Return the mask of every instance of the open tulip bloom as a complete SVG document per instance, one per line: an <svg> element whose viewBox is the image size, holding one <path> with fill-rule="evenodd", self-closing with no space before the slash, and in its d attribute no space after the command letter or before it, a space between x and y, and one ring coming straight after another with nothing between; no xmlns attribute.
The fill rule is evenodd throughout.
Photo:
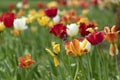
<svg viewBox="0 0 120 80"><path fill-rule="evenodd" d="M23 57L19 57L18 59L19 63L18 66L24 68L29 68L33 63L34 65L35 61L31 59L31 54L27 54Z"/></svg>
<svg viewBox="0 0 120 80"><path fill-rule="evenodd" d="M55 23L59 23L60 19L60 17L61 16L57 15L53 18L53 22Z"/></svg>
<svg viewBox="0 0 120 80"><path fill-rule="evenodd" d="M66 42L65 41L64 47L65 45L66 53L69 54L70 54L74 56L80 56L84 54L89 52L91 47L91 44L85 39L82 41L77 40L79 39L74 39L74 40Z"/></svg>
<svg viewBox="0 0 120 80"><path fill-rule="evenodd" d="M3 14L1 18L1 19L3 22L6 28L10 28L13 27L14 20L16 17L17 16L13 13L11 12L7 12Z"/></svg>
<svg viewBox="0 0 120 80"><path fill-rule="evenodd" d="M62 25L64 24L59 23L57 24L56 24L52 27L50 29L50 33L54 34L57 38L58 37L62 39L67 38L66 27L67 26Z"/></svg>
<svg viewBox="0 0 120 80"><path fill-rule="evenodd" d="M89 33L86 37L89 42L93 45L96 45L102 42L103 42L104 38L104 32L102 31L94 31L93 33Z"/></svg>
<svg viewBox="0 0 120 80"><path fill-rule="evenodd" d="M117 31L116 28L118 28L114 25L111 29L111 31L109 27L105 27L104 29L105 35L105 39L110 42L110 50L109 51L111 56L117 55L118 53L118 48L116 42L117 44L118 38L118 34L120 31Z"/></svg>
<svg viewBox="0 0 120 80"><path fill-rule="evenodd" d="M18 18L14 20L14 28L17 30L21 30L19 31L27 29L29 27L27 27L25 18Z"/></svg>
<svg viewBox="0 0 120 80"><path fill-rule="evenodd" d="M71 23L73 24L67 25L67 34L72 37L73 36L77 35L79 30L78 25L75 23Z"/></svg>

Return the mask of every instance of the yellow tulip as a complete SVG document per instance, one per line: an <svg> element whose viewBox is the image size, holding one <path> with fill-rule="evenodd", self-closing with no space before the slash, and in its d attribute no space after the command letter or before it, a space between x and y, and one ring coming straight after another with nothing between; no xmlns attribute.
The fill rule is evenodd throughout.
<svg viewBox="0 0 120 80"><path fill-rule="evenodd" d="M52 57L53 55L54 63L56 67L60 64L57 58L57 57L60 52L60 44L56 44L55 42L51 42L52 47L53 51L52 52L51 50L47 48L45 49Z"/></svg>
<svg viewBox="0 0 120 80"><path fill-rule="evenodd" d="M89 42L85 39L81 42L79 40L75 39L66 43L65 44L66 53L69 54L73 55L74 56L80 56L88 52L89 52L91 46Z"/></svg>
<svg viewBox="0 0 120 80"><path fill-rule="evenodd" d="M90 23L88 19L89 18L82 18L76 23L78 24L83 23L87 24L86 25Z"/></svg>
<svg viewBox="0 0 120 80"><path fill-rule="evenodd" d="M37 20L39 24L39 25L44 27L47 26L48 22L49 24L50 18L46 16L43 16L37 19Z"/></svg>
<svg viewBox="0 0 120 80"><path fill-rule="evenodd" d="M56 67L59 66L60 63L59 62L57 58L58 57L54 57L54 62Z"/></svg>
<svg viewBox="0 0 120 80"><path fill-rule="evenodd" d="M51 3L50 1L47 5L48 8L55 7L57 7L57 2L53 1Z"/></svg>
<svg viewBox="0 0 120 80"><path fill-rule="evenodd" d="M54 26L54 22L52 21L51 21L48 23L48 27L53 27Z"/></svg>
<svg viewBox="0 0 120 80"><path fill-rule="evenodd" d="M39 10L37 14L38 17L41 17L45 15L44 10Z"/></svg>
<svg viewBox="0 0 120 80"><path fill-rule="evenodd" d="M3 22L0 22L0 32L2 32L5 28L5 24L4 26Z"/></svg>
<svg viewBox="0 0 120 80"><path fill-rule="evenodd" d="M87 15L89 11L88 9L84 9L83 11L82 9L82 15Z"/></svg>

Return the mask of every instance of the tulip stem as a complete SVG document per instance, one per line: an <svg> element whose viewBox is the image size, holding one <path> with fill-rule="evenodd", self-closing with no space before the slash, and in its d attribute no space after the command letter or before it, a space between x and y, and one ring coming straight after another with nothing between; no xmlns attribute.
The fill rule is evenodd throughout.
<svg viewBox="0 0 120 80"><path fill-rule="evenodd" d="M76 80L79 69L79 62L77 62L76 72L74 78L74 80Z"/></svg>
<svg viewBox="0 0 120 80"><path fill-rule="evenodd" d="M88 61L88 65L89 69L88 69L90 73L90 78L93 77L92 73L92 69L91 64L90 57L91 56L87 55Z"/></svg>
<svg viewBox="0 0 120 80"><path fill-rule="evenodd" d="M117 55L115 55L115 59L116 69L116 75L117 75L119 70L118 67Z"/></svg>

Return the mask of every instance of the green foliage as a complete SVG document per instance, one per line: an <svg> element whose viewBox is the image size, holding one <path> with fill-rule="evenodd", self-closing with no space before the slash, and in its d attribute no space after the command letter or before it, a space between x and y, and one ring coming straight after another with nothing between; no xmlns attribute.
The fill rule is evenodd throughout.
<svg viewBox="0 0 120 80"><path fill-rule="evenodd" d="M7 29L3 32L0 35L1 38L0 43L0 79L3 80L120 80L120 76L119 68L116 57L113 57L109 56L108 48L105 48L102 46L106 46L108 47L108 45L104 44L102 44L92 48L91 52L82 56L78 57L74 57L66 55L66 54L63 43L60 39L56 38L51 34L50 35L49 31L47 27L43 27L39 26L36 22L28 26L37 26L38 30L37 32L31 32L30 28L22 33L20 36L16 37L11 34L11 29ZM113 13L109 11L102 11L95 8L91 8L90 11L89 15L88 13L88 18L91 20L95 19L98 24L99 29L102 30L104 26L109 25L113 25ZM61 51L59 56L58 57L58 58L60 62L60 66L56 67L54 66L53 59L45 50L46 47L50 47L51 45L51 41L54 41L61 44ZM31 53L32 57L36 62L36 64L32 65L29 69L25 69L18 67L18 58L21 56L25 55L25 53ZM82 13L80 9L77 9L78 13ZM9 0L4 4L10 3ZM13 2L18 1L16 0ZM32 2L33 1L29 2L32 3ZM35 0L37 1L39 0Z"/></svg>

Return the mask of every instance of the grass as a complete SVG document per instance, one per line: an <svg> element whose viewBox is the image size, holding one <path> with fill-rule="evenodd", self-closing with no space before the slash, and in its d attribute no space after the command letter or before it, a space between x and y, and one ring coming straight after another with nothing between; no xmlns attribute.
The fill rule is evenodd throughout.
<svg viewBox="0 0 120 80"><path fill-rule="evenodd" d="M103 48L104 44L101 44L95 47L92 47L91 52L82 56L78 57L74 57L66 55L66 54L63 43L64 42L57 38L56 38L51 34L49 33L49 29L46 27L40 27L36 21L30 25L29 26L29 27L33 26L37 26L37 32L31 32L30 28L22 33L19 37L16 37L11 34L11 29L7 29L2 33L0 35L1 38L0 43L0 80L119 80L118 77L120 78L119 74L120 76L118 65L114 62L116 62L116 57L113 57L109 56L108 48L107 47L105 51ZM103 11L96 8L92 8L91 6L88 16L89 19L91 20L95 19L98 24L99 29L101 30L107 25L111 25L111 27L114 23L113 20L114 14L110 11ZM61 51L59 56L58 57L60 62L60 66L56 67L54 65L53 61L53 57L48 54L45 50L46 46L47 48L51 48L51 41L56 41L56 42L61 44ZM29 69L25 69L18 67L18 59L19 57L24 55L26 53L31 53L32 57L32 59L36 60L37 63L36 64L31 66ZM6 5L11 2L7 1L6 4L4 1L4 5L5 3ZM79 14L81 11L79 8L77 10ZM16 3L15 0L14 3ZM3 5L2 5L2 6L6 7Z"/></svg>

